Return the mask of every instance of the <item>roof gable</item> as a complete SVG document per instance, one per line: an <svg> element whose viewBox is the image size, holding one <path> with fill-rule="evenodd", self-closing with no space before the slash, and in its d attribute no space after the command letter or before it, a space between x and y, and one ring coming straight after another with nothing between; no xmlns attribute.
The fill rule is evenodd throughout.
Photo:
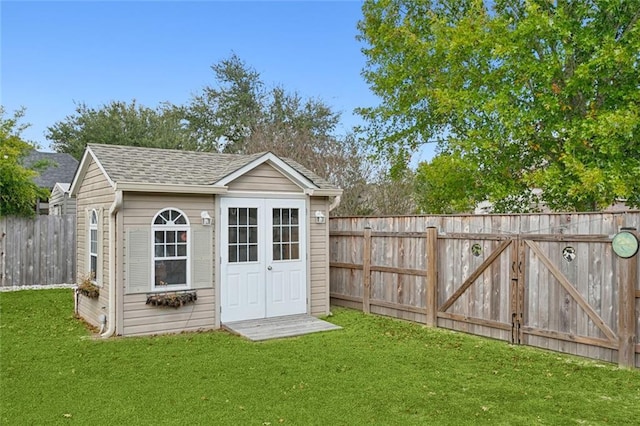
<svg viewBox="0 0 640 426"><path fill-rule="evenodd" d="M318 186L312 181L281 159L271 152L267 152L261 156L249 162L218 181L216 184L226 186L231 182L235 180L263 164L268 164L301 188L306 189L318 189Z"/></svg>
<svg viewBox="0 0 640 426"><path fill-rule="evenodd" d="M341 190L297 163L287 159L283 159L270 152L246 155L174 150L113 145L88 144L70 190L74 196L92 158L115 190L167 192L222 193L227 191L227 184L241 175L266 162L309 193L320 190L335 192L341 193Z"/></svg>
<svg viewBox="0 0 640 426"><path fill-rule="evenodd" d="M70 187L70 183L65 183L57 182L54 186L52 190L52 194L57 193L65 194L69 193Z"/></svg>

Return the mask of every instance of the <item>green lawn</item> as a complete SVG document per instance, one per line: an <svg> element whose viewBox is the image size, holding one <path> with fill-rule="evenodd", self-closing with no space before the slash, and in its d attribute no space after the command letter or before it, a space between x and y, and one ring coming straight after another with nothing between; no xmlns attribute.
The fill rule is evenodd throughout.
<svg viewBox="0 0 640 426"><path fill-rule="evenodd" d="M243 425L434 424L637 424L640 418L640 371L620 370L615 366L446 331L338 308L330 321L343 326L343 330L255 344L220 331L158 337L93 340L82 324L73 318L71 290L42 290L0 293L0 424L239 424Z"/></svg>

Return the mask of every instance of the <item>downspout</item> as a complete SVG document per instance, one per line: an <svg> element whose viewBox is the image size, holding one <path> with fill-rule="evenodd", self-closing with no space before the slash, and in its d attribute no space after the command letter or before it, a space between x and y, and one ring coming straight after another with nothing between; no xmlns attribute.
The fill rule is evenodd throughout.
<svg viewBox="0 0 640 426"><path fill-rule="evenodd" d="M329 207L329 212L330 212L337 207L338 207L341 201L341 195L337 195L332 202Z"/></svg>
<svg viewBox="0 0 640 426"><path fill-rule="evenodd" d="M122 191L116 191L114 201L109 210L109 307L107 324L108 328L105 332L101 334L101 337L106 338L110 337L114 334L116 327L115 323L116 309L116 294L117 290L116 269L116 246L117 240L116 231L116 219L118 211L121 209L123 202L123 196Z"/></svg>

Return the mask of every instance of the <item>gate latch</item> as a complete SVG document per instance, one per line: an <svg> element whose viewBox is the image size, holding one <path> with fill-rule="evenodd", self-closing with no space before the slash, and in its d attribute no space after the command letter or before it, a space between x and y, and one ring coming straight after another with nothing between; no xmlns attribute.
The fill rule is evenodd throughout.
<svg viewBox="0 0 640 426"><path fill-rule="evenodd" d="M521 323L522 317L516 313L512 313L512 344L521 344L520 337L520 333Z"/></svg>

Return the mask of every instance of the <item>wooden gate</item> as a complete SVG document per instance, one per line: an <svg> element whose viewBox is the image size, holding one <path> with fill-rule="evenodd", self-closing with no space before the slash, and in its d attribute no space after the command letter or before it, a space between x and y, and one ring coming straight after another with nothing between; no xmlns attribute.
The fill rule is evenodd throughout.
<svg viewBox="0 0 640 426"><path fill-rule="evenodd" d="M600 359L614 360L619 344L617 320L619 287L625 284L616 279L618 266L617 257L611 254L610 236L606 235L538 235L519 235L519 244L522 261L524 288L523 296L524 314L521 320L520 342L528 345Z"/></svg>
<svg viewBox="0 0 640 426"><path fill-rule="evenodd" d="M447 261L454 270L449 274L443 274L439 283L437 314L439 326L504 340L519 344L521 337L520 320L523 314L523 292L522 266L518 260L520 248L517 237L510 235L453 233L439 236L439 251L445 255L440 258L439 270L445 269Z"/></svg>
<svg viewBox="0 0 640 426"><path fill-rule="evenodd" d="M635 339L628 340L624 333L634 335L635 319L624 317L627 310L619 307L635 302L637 276L634 261L623 263L611 253L611 237L607 235L520 234L508 236L460 233L439 236L440 251L457 259L456 270L449 277L467 277L463 280L451 278L446 282L440 282L437 311L440 326L505 340L515 344L522 344L599 359L622 362L633 365ZM630 264L632 272L621 271Z"/></svg>

